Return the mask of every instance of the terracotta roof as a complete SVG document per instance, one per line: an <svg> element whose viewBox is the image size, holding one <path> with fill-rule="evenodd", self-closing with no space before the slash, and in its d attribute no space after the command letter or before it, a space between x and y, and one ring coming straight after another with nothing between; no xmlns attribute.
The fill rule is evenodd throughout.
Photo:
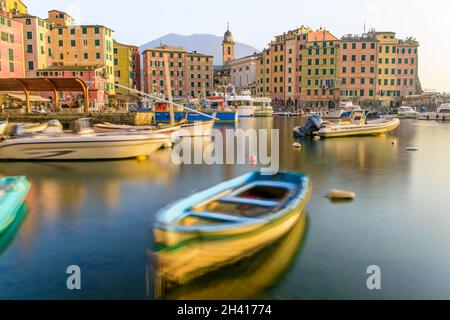
<svg viewBox="0 0 450 320"><path fill-rule="evenodd" d="M316 31L312 31L308 33L307 34L307 41L310 42L330 41L334 41L338 40L337 38L328 31L326 30L320 30Z"/></svg>

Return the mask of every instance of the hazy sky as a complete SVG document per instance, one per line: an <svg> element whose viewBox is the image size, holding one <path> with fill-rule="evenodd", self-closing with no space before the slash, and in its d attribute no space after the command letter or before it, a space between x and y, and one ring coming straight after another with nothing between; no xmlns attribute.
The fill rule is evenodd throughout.
<svg viewBox="0 0 450 320"><path fill-rule="evenodd" d="M450 90L450 0L323 0L319 1L287 0L228 0L224 1L200 0L59 0L24 0L32 14L46 18L49 9L57 9L69 12L76 20L76 24L103 24L115 30L115 37L118 41L131 44L140 45L169 33L177 33L187 35L197 33L208 33L222 36L228 22L236 40L253 46L261 50L276 35L304 24L314 28L325 27L338 37L348 33L362 33L365 25L380 31L396 31L400 37L415 36L420 43L419 68L423 89Z"/></svg>

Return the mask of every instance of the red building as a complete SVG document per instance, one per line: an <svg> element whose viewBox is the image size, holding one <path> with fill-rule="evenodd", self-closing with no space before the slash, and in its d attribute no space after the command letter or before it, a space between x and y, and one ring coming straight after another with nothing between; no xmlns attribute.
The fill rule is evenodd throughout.
<svg viewBox="0 0 450 320"><path fill-rule="evenodd" d="M24 59L23 34L23 24L19 21L13 19L11 14L0 11L0 78L22 78L25 76Z"/></svg>
<svg viewBox="0 0 450 320"><path fill-rule="evenodd" d="M137 90L141 91L142 88L141 83L141 60L140 49L137 47L133 47L131 48L132 52L132 69L133 87Z"/></svg>
<svg viewBox="0 0 450 320"><path fill-rule="evenodd" d="M107 103L106 98L106 88L107 78L103 72L104 66L53 66L46 69L42 69L37 72L37 77L44 78L78 78L84 80L89 87L89 95L90 103L89 108L92 110L97 110L101 108ZM73 106L75 101L76 94L67 92L63 92L59 98L61 105L67 104L69 106ZM42 96L51 99L53 99L54 92L42 92Z"/></svg>

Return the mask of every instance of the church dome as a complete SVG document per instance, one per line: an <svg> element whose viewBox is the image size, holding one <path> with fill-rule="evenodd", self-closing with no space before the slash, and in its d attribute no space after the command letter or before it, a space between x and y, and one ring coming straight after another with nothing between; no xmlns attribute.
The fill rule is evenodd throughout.
<svg viewBox="0 0 450 320"><path fill-rule="evenodd" d="M228 28L224 35L224 39L223 42L226 43L232 43L234 42L233 35L229 29L229 26Z"/></svg>

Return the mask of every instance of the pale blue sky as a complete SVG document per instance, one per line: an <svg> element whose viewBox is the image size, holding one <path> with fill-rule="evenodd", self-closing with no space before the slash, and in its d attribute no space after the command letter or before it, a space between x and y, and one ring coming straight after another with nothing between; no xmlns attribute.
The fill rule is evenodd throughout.
<svg viewBox="0 0 450 320"><path fill-rule="evenodd" d="M70 12L78 24L103 24L115 30L115 38L121 42L139 45L169 33L191 34L200 33L223 34L229 21L236 40L261 49L276 35L304 24L314 28L325 27L338 37L348 33L362 33L365 24L380 31L396 31L400 37L415 36L421 43L419 62L419 69L423 87L443 91L450 91L450 0L338 0L307 1L299 0L230 0L226 1L198 0L67 0L24 0L32 14L45 17L48 10L57 9Z"/></svg>

